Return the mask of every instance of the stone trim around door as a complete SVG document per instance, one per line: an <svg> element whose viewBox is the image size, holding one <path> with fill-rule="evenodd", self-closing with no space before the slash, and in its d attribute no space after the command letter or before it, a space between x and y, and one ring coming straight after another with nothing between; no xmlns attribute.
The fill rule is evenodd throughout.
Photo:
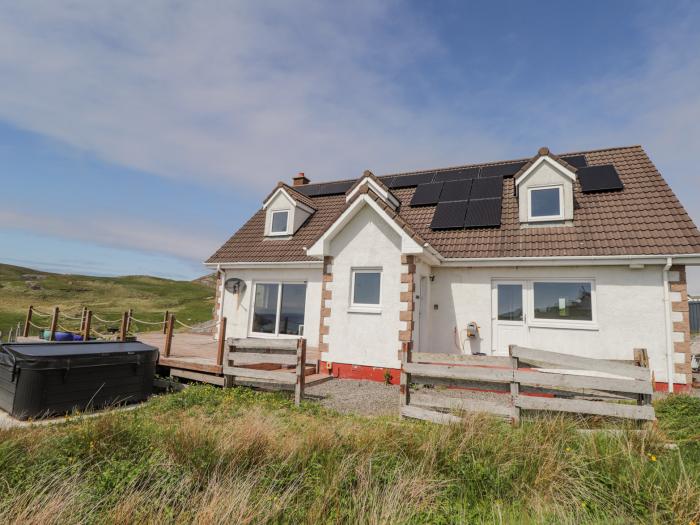
<svg viewBox="0 0 700 525"><path fill-rule="evenodd" d="M671 306L671 315L673 327L674 357L675 369L674 382L684 384L689 387L692 385L691 346L687 284L685 266L678 265L670 267L669 274L669 282Z"/></svg>
<svg viewBox="0 0 700 525"><path fill-rule="evenodd" d="M322 285L319 330L319 352L328 352L329 348L329 337L330 325L331 305L333 294L333 278L332 269L333 257L329 256L325 256L323 262Z"/></svg>
<svg viewBox="0 0 700 525"><path fill-rule="evenodd" d="M398 335L399 348L398 349L400 359L404 343L408 343L412 348L415 322L414 316L415 312L415 277L416 271L415 256L411 255L401 255L401 262L402 266L400 299L401 305L399 315L399 319L404 324Z"/></svg>

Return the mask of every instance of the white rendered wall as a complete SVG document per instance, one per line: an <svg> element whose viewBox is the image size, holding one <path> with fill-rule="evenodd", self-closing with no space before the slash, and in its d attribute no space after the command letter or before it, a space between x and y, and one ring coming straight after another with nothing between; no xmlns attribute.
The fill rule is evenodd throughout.
<svg viewBox="0 0 700 525"><path fill-rule="evenodd" d="M333 259L332 267L333 281L326 286L333 292L330 302L331 314L328 323L330 327L329 341L329 351L323 354L322 359L331 362L380 367L399 368L398 352L400 347L398 337L404 323L399 321L401 283L400 282L401 267L400 236L370 207L364 207L331 242L330 248ZM381 311L377 313L367 313L349 312L352 268L382 267L381 288Z"/></svg>
<svg viewBox="0 0 700 525"><path fill-rule="evenodd" d="M657 380L665 382L667 374L663 284L661 267L649 267L642 269L632 269L626 267L589 266L585 267L509 268L432 268L435 278L431 285L431 336L432 348L422 350L443 353L492 353L494 346L492 328L492 281L500 279L542 279L591 278L595 280L597 325L596 329L574 329L530 327L528 333L530 347L594 358L621 359L632 360L634 348L646 348ZM476 321L480 328L480 338L467 339L465 329L469 321ZM459 331L459 338L455 337L455 326Z"/></svg>
<svg viewBox="0 0 700 525"><path fill-rule="evenodd" d="M224 280L235 277L242 279L246 282L246 288L241 298L239 306L237 296L227 291L224 292L223 314L227 319L227 327L226 336L240 338L249 337L253 295L253 286L255 282L307 282L306 295L304 329L304 335L307 340L307 347L314 349L318 347L322 269L318 268L300 269L226 269Z"/></svg>

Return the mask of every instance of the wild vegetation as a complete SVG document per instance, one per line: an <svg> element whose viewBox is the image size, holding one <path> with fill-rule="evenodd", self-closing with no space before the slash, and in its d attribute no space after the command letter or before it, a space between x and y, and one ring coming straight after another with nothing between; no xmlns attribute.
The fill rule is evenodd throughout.
<svg viewBox="0 0 700 525"><path fill-rule="evenodd" d="M516 429L486 415L467 418L462 426L442 426L393 418L367 418L337 415L309 401L296 409L286 396L196 385L178 394L159 396L140 408L93 418L67 418L66 423L0 432L0 521L4 523L392 523L694 523L700 518L700 443L696 425L700 417L700 399L677 395L657 404L659 427L642 432L580 433L583 422L560 418L533 419ZM675 450L663 446L671 439L680 445Z"/></svg>
<svg viewBox="0 0 700 525"><path fill-rule="evenodd" d="M27 307L31 304L47 313L55 306L71 314L78 312L83 306L87 306L103 317L111 319L118 318L125 309L133 308L135 316L150 321L162 320L164 310L174 311L179 319L190 324L211 320L214 297L214 289L200 282L178 281L146 276L100 277L49 273L15 266L0 264L0 329L5 333L19 322L24 322Z"/></svg>

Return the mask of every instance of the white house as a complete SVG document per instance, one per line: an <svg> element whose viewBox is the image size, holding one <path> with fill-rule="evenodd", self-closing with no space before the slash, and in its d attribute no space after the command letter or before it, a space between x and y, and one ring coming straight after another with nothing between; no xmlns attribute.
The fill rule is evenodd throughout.
<svg viewBox="0 0 700 525"><path fill-rule="evenodd" d="M421 352L506 354L509 343L590 357L631 360L634 348L646 347L658 388L682 390L690 387L690 337L685 265L700 264L700 232L640 146L555 155L542 147L534 158L375 177L370 171L355 180L313 184L301 173L290 186L280 183L265 200L260 210L205 263L218 271L217 316L228 317L227 337L306 337L309 349L318 353L321 369L336 376L399 381L399 350L404 342Z"/></svg>

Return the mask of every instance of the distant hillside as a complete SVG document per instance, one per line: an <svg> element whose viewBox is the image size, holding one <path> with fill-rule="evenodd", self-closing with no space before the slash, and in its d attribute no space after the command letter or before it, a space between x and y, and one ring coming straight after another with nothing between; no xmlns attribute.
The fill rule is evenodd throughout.
<svg viewBox="0 0 700 525"><path fill-rule="evenodd" d="M216 287L216 273L211 273L193 280L192 282L197 283L210 288L215 289Z"/></svg>
<svg viewBox="0 0 700 525"><path fill-rule="evenodd" d="M68 313L79 312L83 306L87 306L103 318L114 319L127 309L133 308L135 317L152 321L161 320L165 310L176 312L177 318L188 324L211 320L214 297L213 288L198 281L178 281L148 276L98 277L78 275L56 274L15 266L0 264L0 329L5 333L19 321L24 322L27 307L31 304L45 312L56 306Z"/></svg>

